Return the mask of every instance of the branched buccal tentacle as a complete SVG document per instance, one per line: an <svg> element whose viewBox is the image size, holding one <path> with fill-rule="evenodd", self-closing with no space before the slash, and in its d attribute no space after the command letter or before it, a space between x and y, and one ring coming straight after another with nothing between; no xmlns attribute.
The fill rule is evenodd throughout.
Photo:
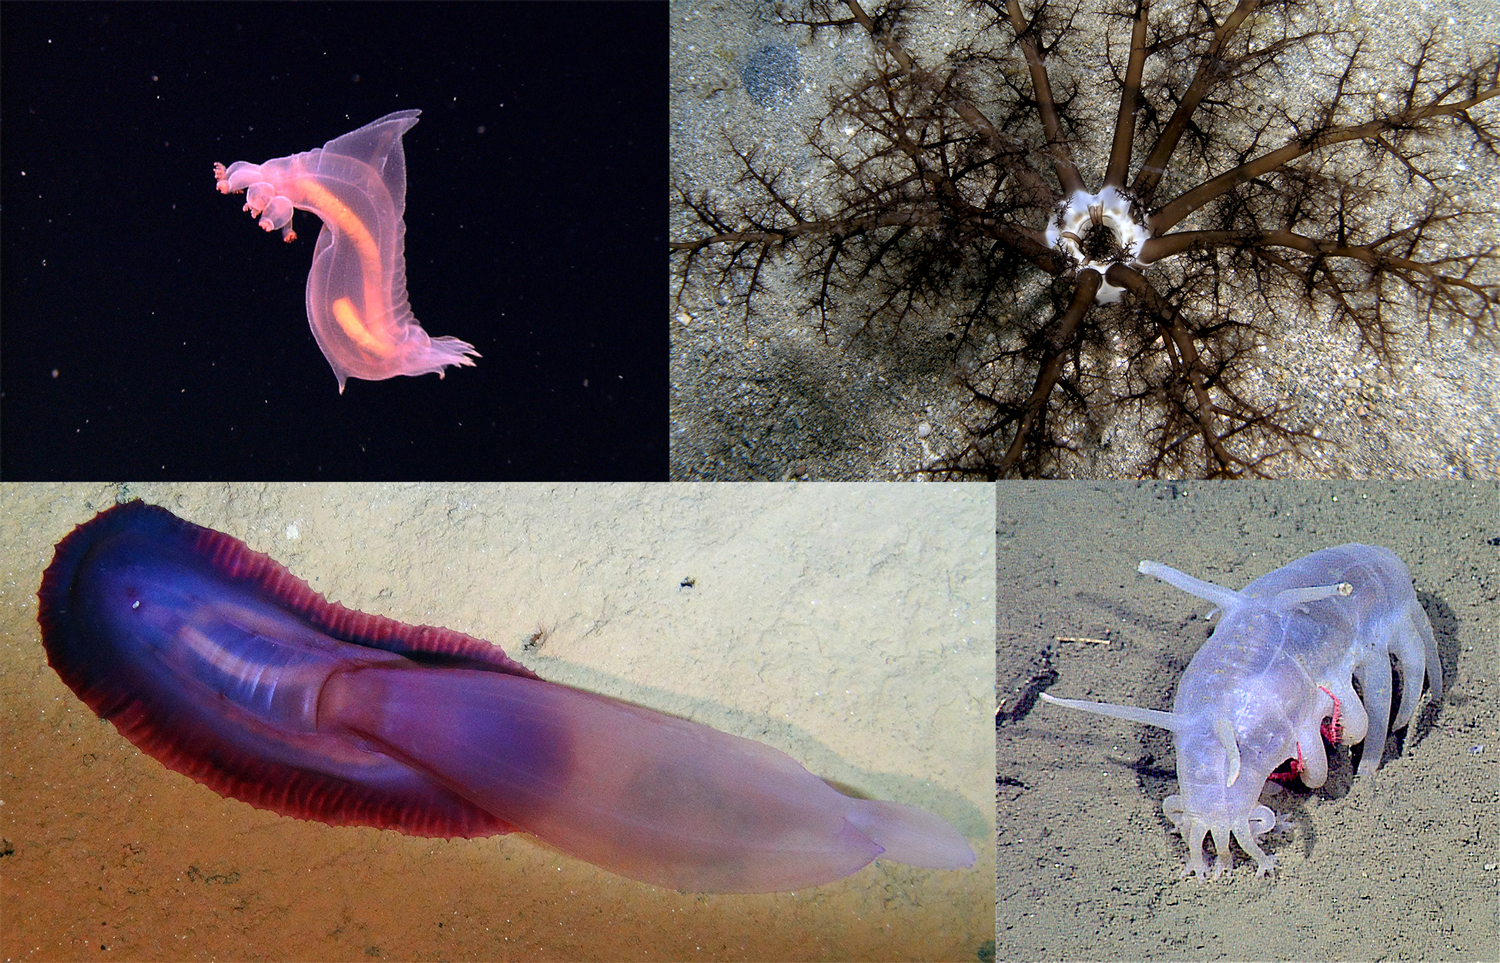
<svg viewBox="0 0 1500 963"><path fill-rule="evenodd" d="M1500 309L1500 250L1472 239L1496 231L1494 212L1463 201L1425 138L1462 134L1476 153L1500 154L1500 45L1488 44L1473 60L1444 59L1436 31L1406 61L1407 91L1374 86L1363 39L1344 29L1302 26L1319 12L1308 0L1184 0L1169 7L1161 0L1111 0L1102 71L1065 47L1081 33L1067 0L972 0L975 37L936 53L904 22L917 7L894 0L807 0L803 13L782 13L784 23L868 37L874 67L837 96L811 144L836 181L831 211L809 204L752 146L732 144L750 200L729 209L679 181L677 203L700 228L670 243L684 278L714 263L722 287L739 286L747 324L771 254L794 253L825 336L846 308L853 338L887 327L897 335L919 307L950 311L964 361L959 374L980 417L965 448L922 466L935 477L1062 473L1109 419L1137 419L1150 448L1134 469L1141 474L1275 474L1312 439L1289 408L1249 383L1283 304L1350 327L1383 364L1392 365L1398 332L1385 298L1415 293L1430 325L1459 321L1478 334L1493 332ZM1288 81L1282 72L1293 59L1313 82L1302 81L1310 108L1266 107L1257 84ZM1086 143L1110 122L1089 96L1112 77L1117 93L1108 145ZM1107 145L1098 180L1087 169Z"/></svg>

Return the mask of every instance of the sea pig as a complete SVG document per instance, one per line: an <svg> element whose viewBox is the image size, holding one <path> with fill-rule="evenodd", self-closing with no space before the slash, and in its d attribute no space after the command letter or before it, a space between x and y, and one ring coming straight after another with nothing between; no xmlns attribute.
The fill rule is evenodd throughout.
<svg viewBox="0 0 1500 963"><path fill-rule="evenodd" d="M41 583L39 619L49 663L79 698L141 750L220 793L281 814L339 825L368 825L424 836L469 837L520 831L614 873L659 886L695 892L769 892L819 885L853 873L877 858L942 870L972 866L975 856L964 838L940 817L905 805L845 797L780 751L685 720L540 679L489 643L446 629L407 625L330 603L281 565L228 535L183 521L164 509L134 501L107 510L63 538Z"/></svg>

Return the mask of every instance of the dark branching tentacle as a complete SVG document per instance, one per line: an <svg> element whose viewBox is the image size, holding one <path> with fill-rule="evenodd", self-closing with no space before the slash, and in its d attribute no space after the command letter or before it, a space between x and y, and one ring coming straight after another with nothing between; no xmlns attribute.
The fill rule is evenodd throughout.
<svg viewBox="0 0 1500 963"><path fill-rule="evenodd" d="M1192 81L1178 99L1176 108L1142 164L1133 187L1134 192L1142 203L1149 203L1170 163L1181 138L1191 125L1193 117L1211 90L1225 79L1227 72L1225 54L1226 47L1246 19L1260 7L1260 0L1241 0L1235 10L1214 28L1212 39L1200 57Z"/></svg>
<svg viewBox="0 0 1500 963"><path fill-rule="evenodd" d="M1040 19L1035 17L1028 19L1021 10L1019 0L1006 0L1006 14L1015 33L1017 42L1023 53L1029 71L1037 109L1047 138L1047 148L1052 159L1054 171L1064 194L1069 195L1084 189L1083 180L1071 155L1071 151L1064 136L1057 104L1044 60L1047 49L1039 35Z"/></svg>
<svg viewBox="0 0 1500 963"><path fill-rule="evenodd" d="M1104 185L1121 188L1125 186L1134 138L1136 118L1147 51L1147 31L1150 0L1137 0L1135 16L1133 20L1128 64L1123 84L1109 161L1104 180Z"/></svg>
<svg viewBox="0 0 1500 963"><path fill-rule="evenodd" d="M1455 78L1427 102L1417 103L1417 91L1421 89L1420 64L1412 70L1415 76L1405 109L1364 123L1340 126L1332 122L1358 54L1357 49L1339 78L1336 93L1323 109L1323 120L1312 130L1275 149L1256 157L1185 192L1154 211L1149 219L1153 233L1159 235L1169 231L1188 215L1240 185L1270 173L1308 154L1351 141L1370 141L1382 145L1387 135L1430 129L1433 119L1460 116L1472 124L1468 111L1500 95L1500 83L1477 90L1463 78Z"/></svg>
<svg viewBox="0 0 1500 963"><path fill-rule="evenodd" d="M1007 477L1020 462L1029 445L1034 445L1033 438L1051 395L1060 380L1064 363L1075 347L1078 327L1091 309L1102 280L1097 272L1090 270L1080 273L1076 283L1073 300L1056 324L1048 354L1041 366L1031 393L1022 406L990 429L990 433L1014 421L1012 439L996 468L997 477Z"/></svg>

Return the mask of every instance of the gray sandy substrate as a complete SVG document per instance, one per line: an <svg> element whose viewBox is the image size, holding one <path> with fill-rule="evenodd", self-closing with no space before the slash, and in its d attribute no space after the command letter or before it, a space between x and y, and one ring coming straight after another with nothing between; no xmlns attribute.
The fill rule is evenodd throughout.
<svg viewBox="0 0 1500 963"><path fill-rule="evenodd" d="M1037 960L1381 959L1484 960L1500 959L1500 827L1497 822L1500 746L1496 744L1500 619L1500 486L1489 482L1133 483L1011 483L998 486L998 696L1004 722L997 725L998 852L997 959ZM1179 878L1187 850L1161 812L1162 798L1177 791L1176 762L1169 732L1026 701L1040 690L1059 696L1169 710L1180 674L1210 631L1209 605L1135 569L1146 558L1235 589L1310 552L1348 542L1384 545L1405 562L1436 636L1447 691L1440 704L1423 701L1411 725L1388 742L1382 769L1353 777L1348 749L1334 753L1327 787L1261 797L1288 826L1265 837L1278 868L1265 878L1237 848L1235 869L1215 882Z"/></svg>
<svg viewBox="0 0 1500 963"><path fill-rule="evenodd" d="M680 304L670 300L672 343L671 473L677 479L908 479L931 458L962 446L965 392L952 377L954 358L943 336L953 331L953 319L938 312L906 328L900 337L851 338L848 326L832 322L827 342L788 263L772 263L747 328L742 310L712 283L690 283ZM1408 312L1395 373L1386 372L1348 336L1315 319L1284 319L1272 340L1263 375L1253 386L1267 399L1286 399L1330 443L1285 469L1293 477L1496 477L1500 465L1500 346L1441 330L1430 344L1408 305L1387 305ZM671 154L674 173L730 202L741 167L724 133L787 167L816 204L828 183L806 143L807 132L825 115L828 91L858 76L870 62L867 38L824 31L811 42L805 29L779 25L771 3L755 0L671 3ZM1367 26L1372 63L1396 65L1426 24L1436 22L1477 43L1500 38L1500 4L1394 0L1358 5L1345 1L1319 6L1333 21ZM754 104L740 78L751 57L767 43L796 47L803 88L787 102L770 109ZM909 45L931 64L964 33L968 11L956 0L937 0L917 19ZM1075 467L1079 477L1120 477L1142 450L1139 435L1122 423L1114 428L1110 449ZM1476 202L1500 210L1493 188L1500 179L1500 163L1472 153L1454 159L1470 168L1463 183ZM693 222L673 205L671 237L692 236ZM1267 90L1265 100L1294 106L1300 90ZM1500 243L1500 225L1492 236L1472 238L1473 250ZM1087 10L1078 22L1087 28L1096 16ZM1083 96L1115 94L1085 86Z"/></svg>

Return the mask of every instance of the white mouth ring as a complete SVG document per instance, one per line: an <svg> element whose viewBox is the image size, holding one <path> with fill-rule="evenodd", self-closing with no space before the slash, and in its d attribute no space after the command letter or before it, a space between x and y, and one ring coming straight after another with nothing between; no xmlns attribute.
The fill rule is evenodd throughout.
<svg viewBox="0 0 1500 963"><path fill-rule="evenodd" d="M1142 246L1151 236L1150 227L1132 215L1133 199L1129 194L1112 186L1106 186L1094 195L1077 190L1049 219L1045 237L1049 246L1066 254L1080 269L1090 268L1103 275L1112 263L1123 263L1138 270L1146 266L1137 260ZM1100 303L1114 303L1120 300L1125 289L1103 281L1095 300Z"/></svg>

